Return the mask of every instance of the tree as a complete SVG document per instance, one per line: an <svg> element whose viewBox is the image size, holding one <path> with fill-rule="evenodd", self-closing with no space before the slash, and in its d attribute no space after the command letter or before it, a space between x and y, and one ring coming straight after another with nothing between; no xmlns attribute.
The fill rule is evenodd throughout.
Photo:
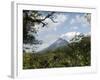
<svg viewBox="0 0 100 80"><path fill-rule="evenodd" d="M90 54L91 50L91 41L90 43L91 37L90 36L86 36L82 35L83 36L79 35L78 37L75 36L72 40L74 41L68 45L72 50L71 54L72 53L71 55L73 62L72 62L75 67L75 65L80 66L85 66L83 65L87 66L85 65L89 66L91 63L91 59L90 61L91 57L91 52ZM75 39L74 40L74 38L75 38ZM78 38L79 38L79 39L78 40ZM80 40L80 38L81 38L81 39Z"/></svg>
<svg viewBox="0 0 100 80"><path fill-rule="evenodd" d="M84 16L89 24L91 23L91 14L90 13L86 13L85 16Z"/></svg>
<svg viewBox="0 0 100 80"><path fill-rule="evenodd" d="M30 53L23 53L23 69L31 69L33 64L33 55Z"/></svg>
<svg viewBox="0 0 100 80"><path fill-rule="evenodd" d="M73 42L77 42L81 40L84 36L84 34L82 33L79 35L75 35L75 37L74 37L69 41Z"/></svg>
<svg viewBox="0 0 100 80"><path fill-rule="evenodd" d="M37 40L36 37L37 32L38 32L35 28L34 26L37 24L41 24L43 28L44 27L48 25L48 23L44 21L47 19L51 19L50 20L55 23L57 21L54 21L54 16L53 16L55 12L48 12L48 14L47 15L43 15L42 12L29 10L23 10L23 44L27 44L31 45L35 44L33 45L42 44L42 41L41 40ZM23 51L24 51L24 53L26 48L28 49L30 47L26 47L25 47ZM42 17L43 16L45 17Z"/></svg>

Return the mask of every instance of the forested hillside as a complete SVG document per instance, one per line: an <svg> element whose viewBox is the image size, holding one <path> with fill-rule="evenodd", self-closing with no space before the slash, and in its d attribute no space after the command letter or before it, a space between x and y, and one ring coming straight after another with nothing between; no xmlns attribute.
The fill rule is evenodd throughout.
<svg viewBox="0 0 100 80"><path fill-rule="evenodd" d="M61 67L70 67L85 66L90 66L91 64L91 40L90 42L91 38L90 36L82 36L80 40L79 40L75 38L74 38L72 42L68 44L69 43L65 44L68 46L65 46L59 47L53 50L48 50L43 53L44 52L34 53L35 52L31 53L25 53L24 51L23 56L23 69L29 69L42 68L46 68Z"/></svg>

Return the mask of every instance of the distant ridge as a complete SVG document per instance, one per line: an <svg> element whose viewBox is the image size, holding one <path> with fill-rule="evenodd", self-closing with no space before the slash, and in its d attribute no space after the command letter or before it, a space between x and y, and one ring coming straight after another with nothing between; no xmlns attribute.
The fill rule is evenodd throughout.
<svg viewBox="0 0 100 80"><path fill-rule="evenodd" d="M60 38L57 40L48 47L40 51L40 52L51 51L52 51L58 48L62 47L67 46L68 42L67 40Z"/></svg>

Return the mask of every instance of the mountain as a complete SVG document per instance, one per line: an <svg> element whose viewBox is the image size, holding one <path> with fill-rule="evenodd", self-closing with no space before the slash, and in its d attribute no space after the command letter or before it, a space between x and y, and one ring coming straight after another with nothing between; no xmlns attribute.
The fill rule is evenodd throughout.
<svg viewBox="0 0 100 80"><path fill-rule="evenodd" d="M61 38L60 38L57 40L52 44L48 47L48 50L51 50L56 49L60 47L66 46L68 43L67 41Z"/></svg>
<svg viewBox="0 0 100 80"><path fill-rule="evenodd" d="M62 47L67 46L68 43L69 42L64 39L60 38L57 40L48 47L41 51L39 52L51 51L53 51L58 48Z"/></svg>

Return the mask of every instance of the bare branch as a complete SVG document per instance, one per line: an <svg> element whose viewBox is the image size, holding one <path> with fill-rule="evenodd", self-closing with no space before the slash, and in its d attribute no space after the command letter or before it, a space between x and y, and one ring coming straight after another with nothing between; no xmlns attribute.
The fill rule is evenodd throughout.
<svg viewBox="0 0 100 80"><path fill-rule="evenodd" d="M55 19L52 18L50 18L52 22L56 23L58 22L53 20Z"/></svg>
<svg viewBox="0 0 100 80"><path fill-rule="evenodd" d="M46 16L43 20L43 21L48 18L52 16L55 12L52 12Z"/></svg>

